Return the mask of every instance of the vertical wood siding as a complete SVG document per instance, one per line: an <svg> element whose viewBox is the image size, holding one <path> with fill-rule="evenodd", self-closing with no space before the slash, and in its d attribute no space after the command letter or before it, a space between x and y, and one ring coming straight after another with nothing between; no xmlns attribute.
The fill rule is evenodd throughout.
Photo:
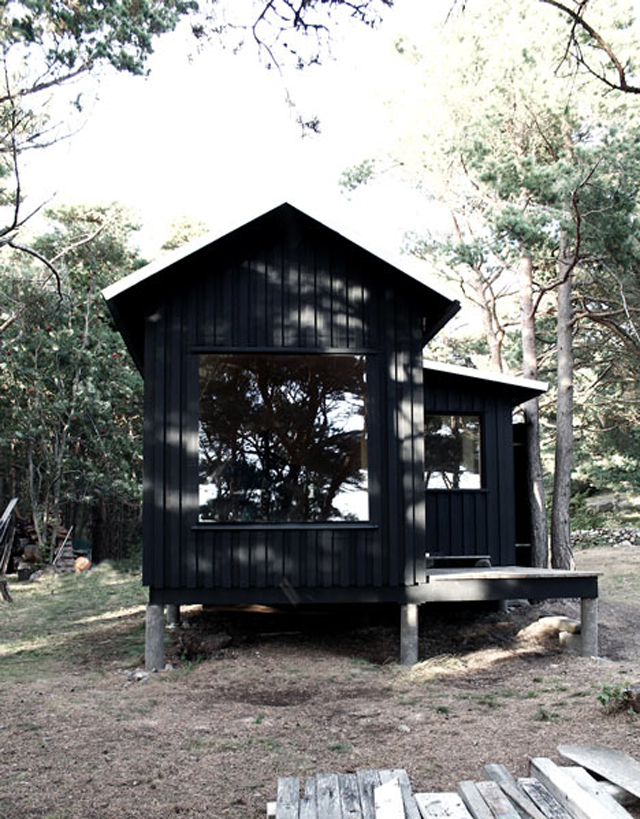
<svg viewBox="0 0 640 819"><path fill-rule="evenodd" d="M203 264L203 272L197 275L194 285L198 294L198 308L196 312L195 344L204 347L216 348L297 349L360 349L376 347L375 326L369 321L373 296L370 283L365 283L368 271L350 255L346 259L338 256L330 247L306 248L294 257L290 247L275 244L258 249L253 248L246 258L237 256L222 264Z"/></svg>
<svg viewBox="0 0 640 819"><path fill-rule="evenodd" d="M145 582L156 589L237 589L265 589L307 589L400 587L424 581L425 513L422 421L424 410L421 361L423 301L430 291L408 280L390 281L391 268L326 233L307 228L284 241L265 234L243 247L235 245L223 253L200 251L156 285L159 310L146 324L145 382L148 425L145 434L145 502L144 506ZM197 457L198 389L198 354L233 349L262 351L351 351L368 355L369 470L371 526L227 528L197 525L198 499Z"/></svg>
<svg viewBox="0 0 640 819"><path fill-rule="evenodd" d="M426 413L472 413L481 417L481 452L483 479L483 490L426 490L426 551L436 555L490 555L494 565L509 565L515 563L515 514L513 494L513 454L511 416L511 404L507 396L480 383L471 391L463 379L426 370L425 374L424 407Z"/></svg>

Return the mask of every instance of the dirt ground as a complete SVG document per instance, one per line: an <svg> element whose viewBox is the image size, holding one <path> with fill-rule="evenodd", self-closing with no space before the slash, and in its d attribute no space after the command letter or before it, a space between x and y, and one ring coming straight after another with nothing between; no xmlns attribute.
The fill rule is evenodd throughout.
<svg viewBox="0 0 640 819"><path fill-rule="evenodd" d="M636 627L640 606L640 549L594 549L577 553L578 568L606 571L601 584L601 659L586 659L560 650L557 633L536 623L543 614L578 614L578 603L557 602L513 607L507 614L470 607L422 608L421 663L409 670L395 665L398 647L397 611L375 610L364 623L356 610L297 615L187 611L187 627L172 633L169 653L175 669L137 681L116 650L121 636L134 628L140 636L142 612L121 615L110 622L100 639L80 637L63 672L4 683L0 704L0 817L7 819L164 819L168 816L264 818L266 802L275 798L277 776L353 771L360 768L406 768L416 791L453 789L460 779L483 779L483 763L504 762L514 775L526 775L529 756L548 756L559 762L558 743L599 743L640 756L640 717L626 712L606 713L597 699L607 685L611 691L640 680L640 633ZM195 659L179 659L185 650Z"/></svg>

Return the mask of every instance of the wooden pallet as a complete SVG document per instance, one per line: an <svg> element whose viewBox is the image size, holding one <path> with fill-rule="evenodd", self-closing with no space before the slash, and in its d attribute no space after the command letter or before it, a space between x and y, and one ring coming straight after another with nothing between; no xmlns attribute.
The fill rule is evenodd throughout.
<svg viewBox="0 0 640 819"><path fill-rule="evenodd" d="M301 795L299 777L283 777L278 780L277 799L267 805L267 819L631 819L631 815L611 795L604 783L596 780L582 767L560 767L547 758L532 758L530 777L516 780L503 765L491 764L485 766L486 780L478 782L468 780L459 782L457 792L445 793L413 793L406 770L363 770L348 774L320 774L306 779Z"/></svg>
<svg viewBox="0 0 640 819"><path fill-rule="evenodd" d="M0 517L0 597L7 602L11 603L12 599L7 580L6 575L11 554L13 530L11 524L11 516L18 502L18 498L13 498L9 503Z"/></svg>

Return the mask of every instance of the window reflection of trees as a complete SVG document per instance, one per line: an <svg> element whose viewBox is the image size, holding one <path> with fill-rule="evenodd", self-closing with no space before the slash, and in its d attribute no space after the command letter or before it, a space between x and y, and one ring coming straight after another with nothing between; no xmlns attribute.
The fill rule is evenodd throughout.
<svg viewBox="0 0 640 819"><path fill-rule="evenodd" d="M199 443L200 522L290 522L368 519L365 406L365 359L361 356L234 355L208 354L200 358L200 410Z"/></svg>
<svg viewBox="0 0 640 819"><path fill-rule="evenodd" d="M480 437L480 417L473 415L426 415L425 420L425 485L427 489L481 489Z"/></svg>

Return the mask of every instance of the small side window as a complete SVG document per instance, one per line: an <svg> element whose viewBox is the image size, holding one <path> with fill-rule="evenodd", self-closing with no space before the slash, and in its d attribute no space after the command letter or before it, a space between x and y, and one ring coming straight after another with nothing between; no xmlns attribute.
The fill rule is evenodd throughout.
<svg viewBox="0 0 640 819"><path fill-rule="evenodd" d="M477 415L443 414L428 414L425 418L425 488L454 490L459 489L482 489L481 450L481 418Z"/></svg>

